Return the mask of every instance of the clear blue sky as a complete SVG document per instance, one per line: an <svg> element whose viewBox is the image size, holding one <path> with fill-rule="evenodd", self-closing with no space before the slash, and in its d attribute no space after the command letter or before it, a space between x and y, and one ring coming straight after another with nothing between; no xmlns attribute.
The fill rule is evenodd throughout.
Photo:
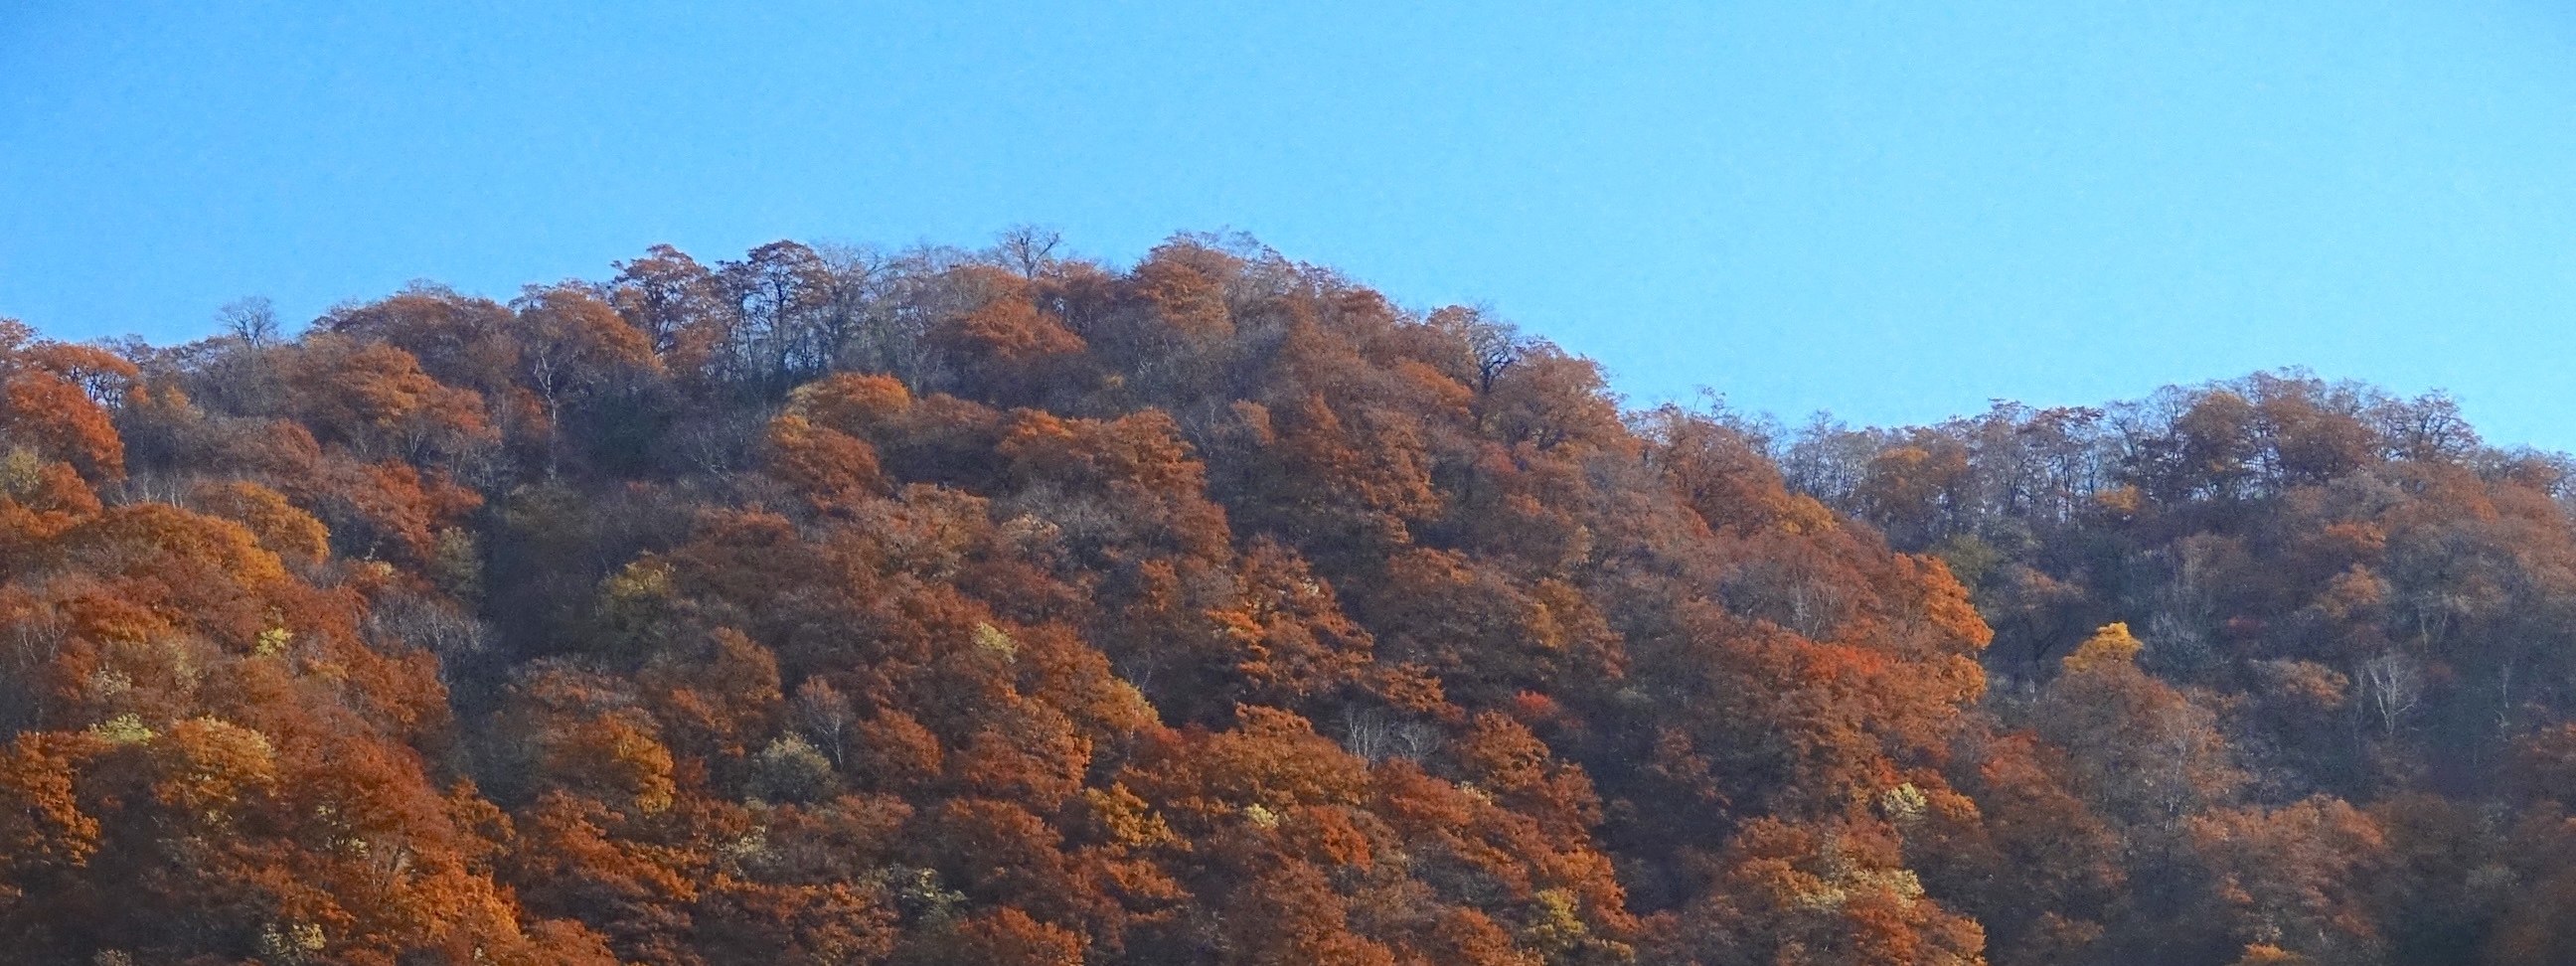
<svg viewBox="0 0 2576 966"><path fill-rule="evenodd" d="M1246 229L1293 257L1334 265L1414 306L1477 299L1607 366L1634 401L1688 396L1697 384L1791 419L1823 407L1860 422L1928 421L2004 398L2076 404L2292 363L2410 391L2450 387L2493 441L2576 447L2576 12L2541 0L2366 2L1460 4L1390 12L1386 3L1196 4L140 3L0 2L0 309L62 336L194 337L225 300L264 293L297 318L422 277L505 297L526 281L595 276L658 241L718 259L771 239L979 243L1013 222L1048 224L1088 254L1126 261L1175 229Z"/></svg>

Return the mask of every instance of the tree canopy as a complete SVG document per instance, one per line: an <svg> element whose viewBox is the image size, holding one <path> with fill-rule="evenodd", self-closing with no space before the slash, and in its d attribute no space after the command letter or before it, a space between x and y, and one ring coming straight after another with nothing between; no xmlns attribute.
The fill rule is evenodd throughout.
<svg viewBox="0 0 2576 966"><path fill-rule="evenodd" d="M2576 898L2576 545L2566 460L2484 446L2448 403L2275 372L2096 409L1998 409L1930 428L1779 427L1716 407L1623 409L1596 365L1473 307L1418 310L1240 237L1179 235L1128 267L1068 258L1051 234L1019 230L985 252L768 245L712 265L659 245L604 279L533 286L507 304L427 285L334 310L291 338L269 320L184 346L70 346L0 321L0 943L27 964L1354 964L2539 964L2565 961Z"/></svg>

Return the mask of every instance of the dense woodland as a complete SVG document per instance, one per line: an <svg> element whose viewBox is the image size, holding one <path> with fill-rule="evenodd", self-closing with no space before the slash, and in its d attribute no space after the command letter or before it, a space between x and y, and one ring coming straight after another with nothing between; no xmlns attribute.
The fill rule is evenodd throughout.
<svg viewBox="0 0 2576 966"><path fill-rule="evenodd" d="M1019 230L984 252L767 246L715 264L656 247L604 279L530 287L507 304L426 284L332 311L291 336L255 302L229 309L224 335L181 346L64 344L0 321L0 947L42 966L1106 964L1815 964L2560 964L2576 945L2576 543L2564 460L2485 447L2447 402L2274 373L2092 410L2020 408L1916 429L1784 428L1711 406L1623 409L1595 365L1468 307L1422 312L1236 237L1178 236L1127 269L1061 256L1048 234Z"/></svg>

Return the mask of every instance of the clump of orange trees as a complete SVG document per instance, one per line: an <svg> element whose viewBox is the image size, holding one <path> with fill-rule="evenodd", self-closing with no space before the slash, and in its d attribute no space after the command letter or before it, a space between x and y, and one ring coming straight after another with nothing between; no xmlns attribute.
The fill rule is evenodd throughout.
<svg viewBox="0 0 2576 966"><path fill-rule="evenodd" d="M765 247L712 266L659 246L604 280L533 287L507 304L425 286L329 313L293 339L253 326L183 347L73 347L0 326L0 940L20 962L74 964L759 963L1896 964L2201 962L2549 962L2568 944L2540 897L2567 892L2559 803L2576 795L2547 614L2576 598L2554 464L2481 450L2435 406L2267 377L2134 418L2019 411L1931 430L1781 433L1719 411L1620 409L1594 365L1471 308L1420 312L1239 238L1179 236L1126 268L1058 257L1052 237L1022 230L986 252Z"/></svg>

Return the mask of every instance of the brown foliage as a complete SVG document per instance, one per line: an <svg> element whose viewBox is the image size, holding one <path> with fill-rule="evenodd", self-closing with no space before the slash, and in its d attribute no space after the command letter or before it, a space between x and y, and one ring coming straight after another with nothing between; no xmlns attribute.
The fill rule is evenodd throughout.
<svg viewBox="0 0 2576 966"><path fill-rule="evenodd" d="M1026 231L989 253L817 249L782 241L713 267L659 246L604 283L535 287L507 306L426 285L334 312L300 340L238 337L124 355L0 332L0 942L33 963L817 963L1882 964L2544 962L2562 958L2576 767L2576 542L2558 462L2479 449L2449 405L2273 374L2102 409L1997 410L1933 428L1783 432L1721 409L1622 412L1597 366L1474 308L1422 313L1239 238L1180 236L1127 269L1069 259Z"/></svg>

